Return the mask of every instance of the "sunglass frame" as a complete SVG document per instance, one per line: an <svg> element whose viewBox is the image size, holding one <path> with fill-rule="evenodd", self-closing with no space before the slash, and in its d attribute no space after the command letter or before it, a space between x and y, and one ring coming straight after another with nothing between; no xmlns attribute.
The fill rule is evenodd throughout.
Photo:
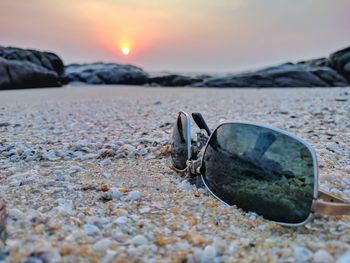
<svg viewBox="0 0 350 263"><path fill-rule="evenodd" d="M200 161L200 166L198 170L200 171L203 164L203 160L206 153L207 148L212 137L215 133L217 129L224 125L231 124L242 124L251 125L268 129L275 131L290 137L305 145L310 152L312 156L314 169L314 183L313 200L317 200L319 191L319 176L317 156L313 147L301 138L295 135L283 130L277 128L262 124L253 122L241 121L230 121L221 123L214 129L209 138L204 148L204 152ZM291 227L296 227L303 226L310 222L314 217L314 213L310 206L310 213L304 221L300 223L288 223L269 220L270 221L280 225ZM191 119L188 113L181 111L187 118L186 124L190 126L187 127L188 149L189 149L188 156L189 156L188 161L191 157ZM221 199L216 195L213 192L206 184L202 173L200 175L203 183L209 192L216 198L223 203L229 206L231 206Z"/></svg>

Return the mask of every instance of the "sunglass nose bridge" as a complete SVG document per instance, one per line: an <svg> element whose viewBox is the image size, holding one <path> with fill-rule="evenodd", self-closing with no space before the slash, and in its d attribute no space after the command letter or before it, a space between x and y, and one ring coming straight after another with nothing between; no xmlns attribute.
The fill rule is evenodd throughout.
<svg viewBox="0 0 350 263"><path fill-rule="evenodd" d="M200 129L204 129L207 133L208 137L209 136L211 135L211 131L205 121L201 113L197 112L193 112L195 113L192 113L192 117L195 122Z"/></svg>

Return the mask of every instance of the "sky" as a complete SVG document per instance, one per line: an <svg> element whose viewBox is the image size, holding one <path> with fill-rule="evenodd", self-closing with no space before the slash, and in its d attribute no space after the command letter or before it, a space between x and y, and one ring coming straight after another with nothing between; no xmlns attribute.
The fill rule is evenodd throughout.
<svg viewBox="0 0 350 263"><path fill-rule="evenodd" d="M138 65L147 70L154 71L198 72L238 72L281 63L325 56L334 51L350 45L350 0L55 0L0 0L0 46L15 46L55 52L67 63L83 63L99 61ZM120 51L128 47L130 53L126 56Z"/></svg>

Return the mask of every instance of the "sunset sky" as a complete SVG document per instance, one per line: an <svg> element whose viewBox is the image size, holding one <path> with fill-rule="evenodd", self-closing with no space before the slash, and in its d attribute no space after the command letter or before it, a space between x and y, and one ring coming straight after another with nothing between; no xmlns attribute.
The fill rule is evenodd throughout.
<svg viewBox="0 0 350 263"><path fill-rule="evenodd" d="M149 70L157 70L203 72L231 72L257 68L290 60L295 61L306 58L312 58L326 55L333 51L350 45L350 0L142 0L59 0L55 1L41 0L0 0L0 46L15 46L53 51L59 55L66 63L103 61L135 64Z"/></svg>

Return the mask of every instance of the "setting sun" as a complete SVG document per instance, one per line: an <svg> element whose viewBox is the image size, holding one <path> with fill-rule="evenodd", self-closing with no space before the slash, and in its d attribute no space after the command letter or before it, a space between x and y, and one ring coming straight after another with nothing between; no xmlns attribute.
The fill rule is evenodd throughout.
<svg viewBox="0 0 350 263"><path fill-rule="evenodd" d="M127 47L123 47L122 49L121 47L121 52L125 55L129 55L130 51L131 50Z"/></svg>

